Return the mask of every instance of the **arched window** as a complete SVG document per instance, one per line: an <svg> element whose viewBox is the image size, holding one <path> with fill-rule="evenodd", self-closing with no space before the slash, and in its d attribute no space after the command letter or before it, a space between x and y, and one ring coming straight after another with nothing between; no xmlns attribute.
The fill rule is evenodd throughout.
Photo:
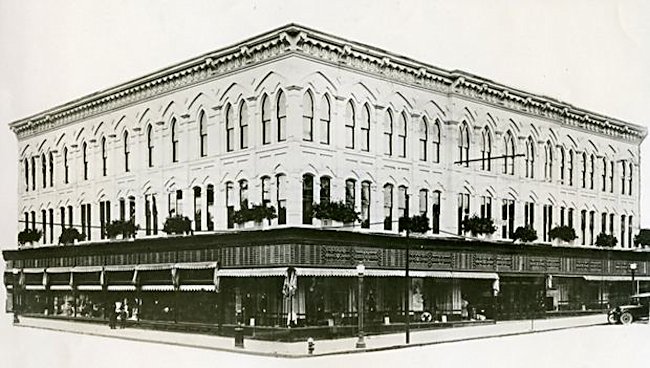
<svg viewBox="0 0 650 368"><path fill-rule="evenodd" d="M148 167L153 167L154 143L153 145L153 129L151 125L147 125L147 151L148 163Z"/></svg>
<svg viewBox="0 0 650 368"><path fill-rule="evenodd" d="M64 147L63 152L63 156L64 176L64 183L67 184L69 183L69 170L68 155L68 151L67 147ZM33 170L33 165L32 168Z"/></svg>
<svg viewBox="0 0 650 368"><path fill-rule="evenodd" d="M425 216L427 215L428 211L428 190L426 189L420 189L418 198L419 202L419 214Z"/></svg>
<svg viewBox="0 0 650 368"><path fill-rule="evenodd" d="M406 115L403 111L400 115L400 118L398 122L397 129L398 140L397 141L397 152L400 157L406 157L407 145L406 146L407 140L407 120Z"/></svg>
<svg viewBox="0 0 650 368"><path fill-rule="evenodd" d="M271 178L268 176L264 176L261 178L262 190L262 206L266 206L271 203L270 189L271 185Z"/></svg>
<svg viewBox="0 0 650 368"><path fill-rule="evenodd" d="M568 182L570 186L573 186L574 168L574 154L573 150L570 150L569 153L568 172Z"/></svg>
<svg viewBox="0 0 650 368"><path fill-rule="evenodd" d="M278 225L282 225L286 224L286 203L287 199L286 186L287 186L286 182L287 178L285 174L278 174L276 177L276 188L277 202L278 218L277 216Z"/></svg>
<svg viewBox="0 0 650 368"><path fill-rule="evenodd" d="M102 174L103 176L107 176L107 157L106 138L102 136L101 143L101 147L102 167Z"/></svg>
<svg viewBox="0 0 650 368"><path fill-rule="evenodd" d="M490 129L486 126L483 130L482 133L481 156L481 170L491 171L491 145L492 141Z"/></svg>
<svg viewBox="0 0 650 368"><path fill-rule="evenodd" d="M277 100L277 111L278 133L278 141L286 141L286 99L285 94L279 90Z"/></svg>
<svg viewBox="0 0 650 368"><path fill-rule="evenodd" d="M602 184L601 187L601 191L605 192L606 191L607 183L607 172L608 162L606 158L603 158L602 161L602 169L601 180Z"/></svg>
<svg viewBox="0 0 650 368"><path fill-rule="evenodd" d="M271 144L271 105L269 97L265 93L262 98L262 144Z"/></svg>
<svg viewBox="0 0 650 368"><path fill-rule="evenodd" d="M86 142L82 142L82 150L83 170L83 178L84 180L88 180L88 161L87 150L87 146Z"/></svg>
<svg viewBox="0 0 650 368"><path fill-rule="evenodd" d="M370 110L367 103L362 107L361 114L360 126L361 130L361 150L368 152L370 148Z"/></svg>
<svg viewBox="0 0 650 368"><path fill-rule="evenodd" d="M431 132L432 150L431 149L432 162L439 163L440 155L440 123L437 118L431 128Z"/></svg>
<svg viewBox="0 0 650 368"><path fill-rule="evenodd" d="M560 172L559 171L560 178L560 182L561 184L565 184L565 152L563 147L559 147L558 152L559 152L559 156Z"/></svg>
<svg viewBox="0 0 650 368"><path fill-rule="evenodd" d="M361 184L361 228L370 228L370 218L371 196L371 183L368 181L363 181Z"/></svg>
<svg viewBox="0 0 650 368"><path fill-rule="evenodd" d="M385 147L384 153L389 156L393 155L392 154L392 147L393 125L393 118L392 113L390 109L388 109L385 116L384 125L384 149Z"/></svg>
<svg viewBox="0 0 650 368"><path fill-rule="evenodd" d="M590 154L589 171L589 188L593 190L594 189L595 181L594 177L595 169L595 158L593 154L591 156Z"/></svg>
<svg viewBox="0 0 650 368"><path fill-rule="evenodd" d="M347 179L345 183L345 202L347 206L354 209L356 206L356 181L353 179Z"/></svg>
<svg viewBox="0 0 650 368"><path fill-rule="evenodd" d="M25 191L29 191L29 162L27 158L25 158L24 161L24 166L25 184L26 186Z"/></svg>
<svg viewBox="0 0 650 368"><path fill-rule="evenodd" d="M204 157L207 156L207 146L208 142L207 127L207 119L206 115L202 109L199 114L199 127L200 149L200 157Z"/></svg>
<svg viewBox="0 0 650 368"><path fill-rule="evenodd" d="M468 128L467 124L464 121L459 128L459 138L458 142L459 154L459 163L465 166L469 166L469 148L470 144Z"/></svg>
<svg viewBox="0 0 650 368"><path fill-rule="evenodd" d="M129 134L128 131L124 131L123 136L123 142L124 164L125 172L129 172L130 171L129 166L129 159L130 149L128 139Z"/></svg>
<svg viewBox="0 0 650 368"><path fill-rule="evenodd" d="M320 203L322 204L329 203L331 195L330 194L330 184L331 180L330 178L326 176L322 176L320 179Z"/></svg>
<svg viewBox="0 0 650 368"><path fill-rule="evenodd" d="M244 179L243 179L239 181L239 200L240 208L248 208L248 181Z"/></svg>
<svg viewBox="0 0 650 368"><path fill-rule="evenodd" d="M225 112L226 120L226 149L228 153L234 150L235 133L234 126L234 111L231 105L229 103L226 107L226 114Z"/></svg>
<svg viewBox="0 0 650 368"><path fill-rule="evenodd" d="M309 174L304 174L302 177L302 224L312 224L313 214L314 190L314 184L313 175Z"/></svg>
<svg viewBox="0 0 650 368"><path fill-rule="evenodd" d="M194 231L201 231L201 224L202 220L201 211L201 187L196 186L193 188L193 192L194 222Z"/></svg>
<svg viewBox="0 0 650 368"><path fill-rule="evenodd" d="M629 166L628 186L628 195L632 195L633 177L633 163L630 163ZM630 218L631 220L631 217Z"/></svg>
<svg viewBox="0 0 650 368"><path fill-rule="evenodd" d="M419 128L419 157L422 162L427 160L428 136L428 126L426 118L422 117L420 121Z"/></svg>
<svg viewBox="0 0 650 368"><path fill-rule="evenodd" d="M171 126L171 133L172 157L172 162L178 162L178 141L177 128L176 119L172 118L170 126Z"/></svg>
<svg viewBox="0 0 650 368"><path fill-rule="evenodd" d="M384 196L384 230L392 230L392 221L393 199L393 184L385 184L383 192Z"/></svg>
<svg viewBox="0 0 650 368"><path fill-rule="evenodd" d="M407 192L408 188L403 185L398 187L398 202L397 206L398 218L405 218L409 216L408 200L407 198L408 194ZM400 232L403 229L399 229Z"/></svg>
<svg viewBox="0 0 650 368"><path fill-rule="evenodd" d="M625 194L626 174L626 167L627 165L625 161L622 161L621 164L621 170L622 168L621 175L621 194Z"/></svg>
<svg viewBox="0 0 650 368"><path fill-rule="evenodd" d="M212 184L208 184L206 188L206 193L207 199L206 197L207 209L206 208L207 229L209 231L213 231L214 229L214 187Z"/></svg>
<svg viewBox="0 0 650 368"><path fill-rule="evenodd" d="M552 181L553 161L552 150L552 146L550 141L547 141L544 154L545 158L544 174L545 180L550 181Z"/></svg>
<svg viewBox="0 0 650 368"><path fill-rule="evenodd" d="M346 136L345 140L346 148L354 148L355 142L355 112L354 107L352 101L349 101L346 106L345 113L345 136Z"/></svg>
<svg viewBox="0 0 650 368"><path fill-rule="evenodd" d="M31 167L32 185L32 190L36 190L36 160L34 156L32 156L31 159Z"/></svg>
<svg viewBox="0 0 650 368"><path fill-rule="evenodd" d="M581 175L581 184L582 188L586 188L587 186L587 157L586 153L583 152L581 158L582 156Z"/></svg>
<svg viewBox="0 0 650 368"><path fill-rule="evenodd" d="M231 182L226 182L226 207L227 211L226 215L227 221L227 228L230 229L234 228L234 219L233 217L235 209L235 205L234 184Z"/></svg>
<svg viewBox="0 0 650 368"><path fill-rule="evenodd" d="M248 116L247 105L242 101L239 112L240 139L240 148L243 149L248 148Z"/></svg>
<svg viewBox="0 0 650 368"><path fill-rule="evenodd" d="M308 92L306 92L303 97L303 101L302 105L303 111L303 141L313 141L313 119L314 115L313 106L313 100L311 94Z"/></svg>
<svg viewBox="0 0 650 368"><path fill-rule="evenodd" d="M609 188L609 192L612 193L614 192L614 178L615 166L614 161L610 161L609 180L610 184L609 182L610 187Z"/></svg>
<svg viewBox="0 0 650 368"><path fill-rule="evenodd" d="M331 115L330 104L329 100L327 96L323 96L321 104L320 115L320 143L325 144L330 144L330 127Z"/></svg>
<svg viewBox="0 0 650 368"><path fill-rule="evenodd" d="M45 188L46 188L47 184L47 174L46 176L47 170L47 164L44 152L41 156L41 165L42 183L42 187Z"/></svg>
<svg viewBox="0 0 650 368"><path fill-rule="evenodd" d="M49 152L49 177L50 187L53 187L54 185L54 157L52 152Z"/></svg>
<svg viewBox="0 0 650 368"><path fill-rule="evenodd" d="M526 141L526 155L525 159L526 173L525 178L534 178L534 170L535 154L534 143L532 137L529 137Z"/></svg>
<svg viewBox="0 0 650 368"><path fill-rule="evenodd" d="M431 223L431 229L432 233L437 234L439 233L440 215L440 209L441 191L434 191L432 194L432 204Z"/></svg>
<svg viewBox="0 0 650 368"><path fill-rule="evenodd" d="M514 169L515 151L514 138L511 132L509 130L506 134L504 143L505 147L504 152L505 152L503 173L505 174L514 175Z"/></svg>

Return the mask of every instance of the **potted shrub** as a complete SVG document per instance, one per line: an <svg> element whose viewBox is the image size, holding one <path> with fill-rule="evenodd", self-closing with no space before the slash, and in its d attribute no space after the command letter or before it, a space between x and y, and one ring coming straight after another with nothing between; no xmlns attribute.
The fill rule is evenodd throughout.
<svg viewBox="0 0 650 368"><path fill-rule="evenodd" d="M26 229L18 233L18 241L20 245L24 245L24 244L28 243L31 245L35 242L39 241L43 233L39 230L33 229Z"/></svg>
<svg viewBox="0 0 650 368"><path fill-rule="evenodd" d="M636 246L640 246L644 247L648 245L650 245L650 229L641 229L639 233L634 237L634 243Z"/></svg>
<svg viewBox="0 0 650 368"><path fill-rule="evenodd" d="M241 225L247 222L253 221L256 225L256 226L261 227L265 218L270 225L272 219L277 218L276 209L272 206L267 206L263 204L252 204L250 208L248 207L243 207L239 210L233 212L233 221L236 223Z"/></svg>
<svg viewBox="0 0 650 368"><path fill-rule="evenodd" d="M356 212L352 206L348 206L344 201L330 201L332 202L316 203L313 204L313 217L322 221L327 220L340 222L348 224L360 221L360 216L358 212Z"/></svg>
<svg viewBox="0 0 650 368"><path fill-rule="evenodd" d="M550 237L553 241L555 243L560 241L568 243L572 243L577 237L575 231L572 227L564 225L565 226L557 226L551 229L549 233Z"/></svg>
<svg viewBox="0 0 650 368"><path fill-rule="evenodd" d="M114 220L106 225L105 229L105 233L107 237L111 239L115 239L118 235L122 235L122 239L135 238L139 226L135 224L133 220L128 221L118 220Z"/></svg>
<svg viewBox="0 0 650 368"><path fill-rule="evenodd" d="M186 234L191 234L191 223L190 219L186 216L178 215L173 216L169 216L165 221L163 227L163 231L168 234L175 234L179 235Z"/></svg>
<svg viewBox="0 0 650 368"><path fill-rule="evenodd" d="M603 247L607 247L612 248L616 246L618 241L616 237L614 235L603 233L601 233L597 236L595 244L598 246Z"/></svg>
<svg viewBox="0 0 650 368"><path fill-rule="evenodd" d="M493 234L496 230L496 228L492 219L493 218L484 218L474 215L462 221L463 231L468 232L473 236L481 236L485 235L489 236Z"/></svg>
<svg viewBox="0 0 650 368"><path fill-rule="evenodd" d="M537 240L538 238L536 230L529 226L524 226L526 227L519 226L514 233L514 241L520 240L522 242L531 242Z"/></svg>
<svg viewBox="0 0 650 368"><path fill-rule="evenodd" d="M409 232L423 234L431 229L429 225L430 221L426 215L415 215L417 216L405 217L399 217L398 228L399 232L408 230Z"/></svg>
<svg viewBox="0 0 650 368"><path fill-rule="evenodd" d="M72 227L68 227L63 230L62 233L59 238L59 244L67 245L74 244L75 241L81 241L85 240L85 234L79 232L76 228Z"/></svg>

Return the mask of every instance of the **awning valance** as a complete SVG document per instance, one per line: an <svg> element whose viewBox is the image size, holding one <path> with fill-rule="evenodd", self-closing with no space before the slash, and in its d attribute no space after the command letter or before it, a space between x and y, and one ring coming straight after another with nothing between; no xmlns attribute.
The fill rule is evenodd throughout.
<svg viewBox="0 0 650 368"><path fill-rule="evenodd" d="M24 286L25 290L34 290L43 291L46 289L44 285L26 285Z"/></svg>
<svg viewBox="0 0 650 368"><path fill-rule="evenodd" d="M107 288L108 291L135 291L136 289L135 285L108 285Z"/></svg>
<svg viewBox="0 0 650 368"><path fill-rule="evenodd" d="M78 285L77 288L77 290L82 291L100 291L102 290L102 286L100 285Z"/></svg>
<svg viewBox="0 0 650 368"><path fill-rule="evenodd" d="M141 288L142 291L172 291L174 290L174 286L172 285L142 285Z"/></svg>
<svg viewBox="0 0 650 368"><path fill-rule="evenodd" d="M101 272L103 267L101 266L76 266L72 268L72 272L79 273Z"/></svg>
<svg viewBox="0 0 650 368"><path fill-rule="evenodd" d="M43 273L45 270L45 268L25 268L21 270L23 271L21 272L26 273Z"/></svg>
<svg viewBox="0 0 650 368"><path fill-rule="evenodd" d="M192 292L197 291L208 291L212 292L216 290L214 285L180 285L179 291L188 291Z"/></svg>
<svg viewBox="0 0 650 368"><path fill-rule="evenodd" d="M438 278L442 278L449 279L453 278L460 279L499 279L498 273L482 272L465 272L443 271L430 271L414 270L409 272L409 277ZM217 276L222 277L257 277L280 276L285 276L288 268L264 268L242 269L221 269L217 271ZM318 268L296 267L295 270L297 276L338 277L357 277L358 275L356 268ZM392 269L366 269L364 273L365 277L405 277L405 271Z"/></svg>
<svg viewBox="0 0 650 368"><path fill-rule="evenodd" d="M51 285L50 288L50 290L55 291L71 291L72 289L73 288L69 285Z"/></svg>
<svg viewBox="0 0 650 368"><path fill-rule="evenodd" d="M614 281L631 282L632 279L631 276L616 275L612 275L592 276L588 275L583 277L587 281ZM635 281L650 281L650 276L639 276L635 277Z"/></svg>
<svg viewBox="0 0 650 368"><path fill-rule="evenodd" d="M194 262L192 263L178 263L174 265L175 268L180 269L198 270L199 269L214 269L218 263L214 262Z"/></svg>
<svg viewBox="0 0 650 368"><path fill-rule="evenodd" d="M260 277L281 276L285 276L287 271L286 266L281 268L259 268L237 269L219 269L217 272L217 276L222 277Z"/></svg>
<svg viewBox="0 0 650 368"><path fill-rule="evenodd" d="M66 273L71 272L72 268L70 267L50 267L46 269L47 274L48 273Z"/></svg>
<svg viewBox="0 0 650 368"><path fill-rule="evenodd" d="M159 264L141 264L136 266L137 271L148 271L167 270L172 269L175 265L171 263L161 263Z"/></svg>
<svg viewBox="0 0 650 368"><path fill-rule="evenodd" d="M103 267L105 271L134 271L136 267L135 265L107 265Z"/></svg>

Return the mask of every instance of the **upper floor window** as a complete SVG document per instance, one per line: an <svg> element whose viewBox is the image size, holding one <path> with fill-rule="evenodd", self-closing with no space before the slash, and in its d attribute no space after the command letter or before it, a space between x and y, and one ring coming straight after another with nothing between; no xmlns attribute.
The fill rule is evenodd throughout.
<svg viewBox="0 0 650 368"><path fill-rule="evenodd" d="M393 198L393 184L386 184L383 189L384 199L384 230L392 230L392 220Z"/></svg>
<svg viewBox="0 0 650 368"><path fill-rule="evenodd" d="M314 187L313 175L309 174L304 174L302 178L302 224L312 224L313 218Z"/></svg>
<svg viewBox="0 0 650 368"><path fill-rule="evenodd" d="M469 166L469 150L470 146L469 133L467 123L463 122L459 129L459 138L458 142L459 154L459 163L465 166Z"/></svg>
<svg viewBox="0 0 650 368"><path fill-rule="evenodd" d="M303 102L302 106L303 110L303 120L302 118L303 126L303 141L313 141L313 120L314 116L313 103L312 95L308 92L303 95Z"/></svg>
<svg viewBox="0 0 650 368"><path fill-rule="evenodd" d="M591 156L590 154L589 171L589 188L593 190L594 189L595 181L594 175L595 171L595 158L593 154Z"/></svg>
<svg viewBox="0 0 650 368"><path fill-rule="evenodd" d="M534 143L532 137L529 137L526 141L526 149L525 164L526 168L525 175L526 178L534 178L534 164L535 160Z"/></svg>
<svg viewBox="0 0 650 368"><path fill-rule="evenodd" d="M329 100L327 96L323 96L321 104L320 115L320 143L325 144L330 144L330 125L331 117L330 104Z"/></svg>
<svg viewBox="0 0 650 368"><path fill-rule="evenodd" d="M67 184L69 183L69 170L68 155L68 151L67 147L64 147L63 152L63 156L64 176L64 183Z"/></svg>
<svg viewBox="0 0 650 368"><path fill-rule="evenodd" d="M129 136L128 130L123 133L123 138L124 162L124 166L125 172L129 172L130 171L129 164L129 159L130 149L128 140Z"/></svg>
<svg viewBox="0 0 650 368"><path fill-rule="evenodd" d="M505 174L514 175L514 170L515 150L514 139L512 133L508 131L505 137L505 148L504 153L505 151L504 164L504 169L503 173Z"/></svg>
<svg viewBox="0 0 650 368"><path fill-rule="evenodd" d="M54 157L52 152L49 152L49 183L50 187L53 187L54 185Z"/></svg>
<svg viewBox="0 0 650 368"><path fill-rule="evenodd" d="M277 98L277 112L278 134L278 141L286 141L286 98L284 92L280 91Z"/></svg>
<svg viewBox="0 0 650 368"><path fill-rule="evenodd" d="M397 203L398 218L405 218L409 216L408 195L408 188L402 185L398 187L398 205Z"/></svg>
<svg viewBox="0 0 650 368"><path fill-rule="evenodd" d="M393 155L392 154L392 147L393 125L393 117L390 108L386 113L385 117L384 126L384 153L389 156Z"/></svg>
<svg viewBox="0 0 650 368"><path fill-rule="evenodd" d="M551 142L547 141L545 148L544 157L545 155L544 170L544 176L545 180L550 181L552 181L553 162L552 147Z"/></svg>
<svg viewBox="0 0 650 368"><path fill-rule="evenodd" d="M601 182L602 182L601 189L604 193L606 191L607 183L607 169L608 163L606 158L604 158L602 159L602 163Z"/></svg>
<svg viewBox="0 0 650 368"><path fill-rule="evenodd" d="M361 184L361 228L370 228L370 220L371 198L371 183L368 181L363 181Z"/></svg>
<svg viewBox="0 0 650 368"><path fill-rule="evenodd" d="M278 225L282 225L286 224L286 207L287 195L286 190L287 182L286 184L287 176L284 174L278 174L276 177L276 186L277 204L277 208L278 214L277 221Z"/></svg>
<svg viewBox="0 0 650 368"><path fill-rule="evenodd" d="M609 178L609 192L612 193L614 192L614 176L615 168L614 161L611 161L610 163Z"/></svg>
<svg viewBox="0 0 650 368"><path fill-rule="evenodd" d="M346 136L345 140L346 148L355 148L355 114L354 107L352 101L350 101L346 104L345 117L345 136Z"/></svg>
<svg viewBox="0 0 650 368"><path fill-rule="evenodd" d="M560 179L560 183L563 184L565 183L565 152L563 147L559 147L558 151L559 153L559 157L560 173L559 171Z"/></svg>
<svg viewBox="0 0 650 368"><path fill-rule="evenodd" d="M262 98L262 144L271 144L271 105L269 97L265 94Z"/></svg>
<svg viewBox="0 0 650 368"><path fill-rule="evenodd" d="M463 232L463 221L469 218L470 210L470 199L468 193L458 193L458 204L457 221L458 233L460 236Z"/></svg>
<svg viewBox="0 0 650 368"><path fill-rule="evenodd" d="M320 179L320 203L322 204L331 202L330 201L330 178L326 176L322 176Z"/></svg>
<svg viewBox="0 0 650 368"><path fill-rule="evenodd" d="M581 169L581 185L582 189L587 187L587 157L586 153L583 152L581 158L582 156Z"/></svg>
<svg viewBox="0 0 650 368"><path fill-rule="evenodd" d="M439 233L440 215L440 209L441 191L434 191L432 194L432 199L431 228L432 233L437 234Z"/></svg>
<svg viewBox="0 0 650 368"><path fill-rule="evenodd" d="M355 208L356 204L356 181L353 179L347 179L345 183L346 184L345 189L345 202L348 207Z"/></svg>
<svg viewBox="0 0 650 368"><path fill-rule="evenodd" d="M240 208L247 208L248 206L248 184L247 180L243 179L239 181L239 190Z"/></svg>
<svg viewBox="0 0 650 368"><path fill-rule="evenodd" d="M199 132L200 156L204 158L207 154L208 135L207 132L207 119L206 115L204 111L200 111L199 116Z"/></svg>
<svg viewBox="0 0 650 368"><path fill-rule="evenodd" d="M437 118L434 123L431 127L431 131L432 151L431 149L432 162L438 163L440 159L440 124Z"/></svg>
<svg viewBox="0 0 650 368"><path fill-rule="evenodd" d="M176 119L172 117L171 126L171 133L172 157L172 162L178 162L178 143L177 126Z"/></svg>
<svg viewBox="0 0 650 368"><path fill-rule="evenodd" d="M47 175L46 177L47 169L47 164L44 152L41 156L41 165L42 183L42 187L45 188L46 188L47 184Z"/></svg>
<svg viewBox="0 0 650 368"><path fill-rule="evenodd" d="M568 184L573 187L574 161L574 153L571 149L569 152L568 171Z"/></svg>
<svg viewBox="0 0 650 368"><path fill-rule="evenodd" d="M29 163L28 159L25 158L24 161L24 168L26 191L29 191Z"/></svg>
<svg viewBox="0 0 650 368"><path fill-rule="evenodd" d="M621 194L625 194L626 174L626 167L627 165L625 161L622 161L621 164L621 170L622 168L621 175Z"/></svg>
<svg viewBox="0 0 650 368"><path fill-rule="evenodd" d="M240 148L243 149L248 148L248 112L247 105L242 101L239 112L240 139Z"/></svg>
<svg viewBox="0 0 650 368"><path fill-rule="evenodd" d="M366 103L361 110L361 118L360 122L361 134L360 138L361 140L361 150L367 152L370 148L370 109Z"/></svg>
<svg viewBox="0 0 650 368"><path fill-rule="evenodd" d="M154 143L153 145L153 129L151 125L147 125L147 157L148 167L153 167Z"/></svg>
<svg viewBox="0 0 650 368"><path fill-rule="evenodd" d="M269 176L265 176L261 178L262 190L262 206L266 206L271 203L270 190L271 180Z"/></svg>
<svg viewBox="0 0 650 368"><path fill-rule="evenodd" d="M425 117L422 117L419 124L419 158L422 162L427 160L428 136L428 125Z"/></svg>
<svg viewBox="0 0 650 368"><path fill-rule="evenodd" d="M88 180L88 166L87 147L87 143L83 141L82 147L82 151L83 169L83 178L84 180Z"/></svg>
<svg viewBox="0 0 650 368"><path fill-rule="evenodd" d="M229 152L234 150L235 133L234 124L234 110L229 103L226 107L226 114L225 112L226 120L226 151Z"/></svg>
<svg viewBox="0 0 650 368"><path fill-rule="evenodd" d="M428 190L426 189L421 189L419 192L418 201L419 199L419 214L422 215L426 216L428 212Z"/></svg>
<svg viewBox="0 0 650 368"><path fill-rule="evenodd" d="M481 170L491 171L491 147L492 143L491 132L487 126L482 130L481 153Z"/></svg>
<svg viewBox="0 0 650 368"><path fill-rule="evenodd" d="M628 185L628 194L631 195L632 195L633 177L633 165L631 162L629 165Z"/></svg>
<svg viewBox="0 0 650 368"><path fill-rule="evenodd" d="M402 112L398 121L397 128L397 152L400 157L406 157L407 147L406 143L407 141L407 122L406 113Z"/></svg>
<svg viewBox="0 0 650 368"><path fill-rule="evenodd" d="M102 174L103 176L107 176L107 155L106 138L102 136L101 143L101 147L102 167Z"/></svg>

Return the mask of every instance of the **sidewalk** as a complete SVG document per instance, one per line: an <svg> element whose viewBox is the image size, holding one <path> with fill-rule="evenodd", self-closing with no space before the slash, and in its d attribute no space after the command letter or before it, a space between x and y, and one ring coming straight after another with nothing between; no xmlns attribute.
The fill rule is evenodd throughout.
<svg viewBox="0 0 650 368"><path fill-rule="evenodd" d="M405 345L405 333L397 333L365 337L367 349L355 349L356 338L350 338L316 341L314 356L375 351L475 339L490 338L561 329L597 325L606 323L606 314L538 320L505 321L489 325L459 327L411 332L411 345ZM234 348L234 338L217 336L129 328L112 330L106 325L22 317L17 327L29 327L99 336L120 338L129 340L167 344L197 348L235 352L258 355L295 358L308 357L306 342L284 343L246 339L244 348Z"/></svg>

